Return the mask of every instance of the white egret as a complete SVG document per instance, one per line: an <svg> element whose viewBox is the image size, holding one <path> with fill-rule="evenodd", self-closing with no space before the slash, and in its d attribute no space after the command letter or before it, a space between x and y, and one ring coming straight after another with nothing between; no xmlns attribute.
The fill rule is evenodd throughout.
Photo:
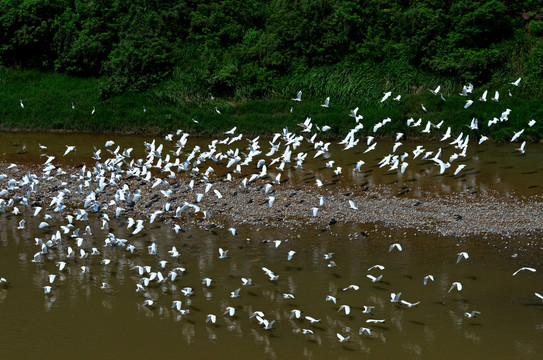
<svg viewBox="0 0 543 360"><path fill-rule="evenodd" d="M536 269L535 268L527 267L523 267L519 269L513 273L513 276L516 276L519 272L524 271L536 272Z"/></svg>
<svg viewBox="0 0 543 360"><path fill-rule="evenodd" d="M396 248L398 251L402 251L402 247L401 244L397 243L392 243L394 244L391 244L389 248L389 252L390 252Z"/></svg>
<svg viewBox="0 0 543 360"><path fill-rule="evenodd" d="M459 263L461 260L466 259L466 261L469 257L469 254L466 252L460 252L457 254L458 256L456 263Z"/></svg>
<svg viewBox="0 0 543 360"><path fill-rule="evenodd" d="M324 102L321 106L321 107L325 107L328 108L329 106L330 97L327 97Z"/></svg>

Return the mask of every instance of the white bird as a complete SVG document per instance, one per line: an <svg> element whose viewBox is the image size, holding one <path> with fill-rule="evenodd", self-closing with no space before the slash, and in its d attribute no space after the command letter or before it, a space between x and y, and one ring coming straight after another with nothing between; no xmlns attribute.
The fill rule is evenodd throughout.
<svg viewBox="0 0 543 360"><path fill-rule="evenodd" d="M520 76L516 81L510 83L510 84L515 86L518 87L521 80Z"/></svg>
<svg viewBox="0 0 543 360"><path fill-rule="evenodd" d="M448 292L450 293L456 286L457 291L461 291L463 286L462 285L460 282L453 282L453 283L450 288Z"/></svg>
<svg viewBox="0 0 543 360"><path fill-rule="evenodd" d="M466 109L470 107L473 103L473 100L467 100L465 106L464 104L464 109Z"/></svg>
<svg viewBox="0 0 543 360"><path fill-rule="evenodd" d="M324 102L321 106L321 107L325 107L328 108L329 106L330 97L327 97Z"/></svg>
<svg viewBox="0 0 543 360"><path fill-rule="evenodd" d="M487 98L488 90L485 90L483 94L479 100L485 102L487 101L486 96Z"/></svg>
<svg viewBox="0 0 543 360"><path fill-rule="evenodd" d="M510 142L514 142L516 140L521 136L525 129L524 129L520 130L521 131L515 133L511 139Z"/></svg>
<svg viewBox="0 0 543 360"><path fill-rule="evenodd" d="M417 306L419 303L420 305L420 301L419 301L415 303L411 303L407 301L403 300L400 301L400 302L405 305L409 308Z"/></svg>
<svg viewBox="0 0 543 360"><path fill-rule="evenodd" d="M359 335L368 334L366 335L371 335L371 329L364 327L360 327L359 331Z"/></svg>
<svg viewBox="0 0 543 360"><path fill-rule="evenodd" d="M202 283L204 285L207 287L209 287L211 284L212 280L213 279L209 278L205 277L207 278L203 278Z"/></svg>
<svg viewBox="0 0 543 360"><path fill-rule="evenodd" d="M426 285L427 285L428 281L431 280L429 281L434 281L434 276L432 275L426 275L423 280L423 284Z"/></svg>
<svg viewBox="0 0 543 360"><path fill-rule="evenodd" d="M235 314L236 309L234 307L228 306L230 307L226 307L224 314L228 314L228 316L233 317Z"/></svg>
<svg viewBox="0 0 543 360"><path fill-rule="evenodd" d="M392 92L385 92L383 93L384 95L380 102L382 103L383 102L387 100L392 94Z"/></svg>
<svg viewBox="0 0 543 360"><path fill-rule="evenodd" d="M350 284L352 285L347 286L349 287L343 288L343 291L348 291L346 290L352 289L356 291L359 290L359 286L358 285Z"/></svg>
<svg viewBox="0 0 543 360"><path fill-rule="evenodd" d="M310 210L312 210L312 213L315 218L317 215L318 209L317 207L314 207Z"/></svg>
<svg viewBox="0 0 543 360"><path fill-rule="evenodd" d="M305 319L309 321L311 323L317 323L321 322L321 319L316 319L310 316L305 316Z"/></svg>
<svg viewBox="0 0 543 360"><path fill-rule="evenodd" d="M398 251L402 251L402 246L398 243L395 243L391 244L389 248L389 252L391 252L395 247Z"/></svg>
<svg viewBox="0 0 543 360"><path fill-rule="evenodd" d="M339 333L336 334L338 338L340 343L342 343L347 342L350 338L350 336L345 337Z"/></svg>
<svg viewBox="0 0 543 360"><path fill-rule="evenodd" d="M72 146L66 145L66 150L63 156L65 156L70 152L74 150L75 150L75 146Z"/></svg>
<svg viewBox="0 0 543 360"><path fill-rule="evenodd" d="M399 95L394 98L392 99L399 102L401 99L401 95Z"/></svg>
<svg viewBox="0 0 543 360"><path fill-rule="evenodd" d="M235 132L237 128L238 127L235 127L230 130L225 132L224 134L233 135Z"/></svg>
<svg viewBox="0 0 543 360"><path fill-rule="evenodd" d="M95 108L94 106L91 112L91 115L94 115L95 113Z"/></svg>
<svg viewBox="0 0 543 360"><path fill-rule="evenodd" d="M494 96L491 100L495 101L496 102L500 101L499 100L499 92L497 91L495 91L495 95Z"/></svg>
<svg viewBox="0 0 543 360"><path fill-rule="evenodd" d="M296 98L292 98L291 100L300 102L301 100L302 95L302 91L299 91L296 96Z"/></svg>
<svg viewBox="0 0 543 360"><path fill-rule="evenodd" d="M472 311L470 312L466 312L465 311L464 316L469 319L474 318L479 314L482 314L478 311Z"/></svg>
<svg viewBox="0 0 543 360"><path fill-rule="evenodd" d="M485 141L488 140L488 137L483 135L479 140L478 144L480 145L481 144Z"/></svg>
<svg viewBox="0 0 543 360"><path fill-rule="evenodd" d="M302 334L306 335L309 334L314 334L314 332L312 330L308 329L302 329Z"/></svg>
<svg viewBox="0 0 543 360"><path fill-rule="evenodd" d="M290 261L292 258L296 253L294 250L290 250L288 253L287 261Z"/></svg>
<svg viewBox="0 0 543 360"><path fill-rule="evenodd" d="M291 312L290 319L295 318L300 319L301 315L301 311L297 309L295 309L291 310Z"/></svg>
<svg viewBox="0 0 543 360"><path fill-rule="evenodd" d="M358 210L358 208L354 203L352 200L347 201L349 202L349 204L350 208L354 210Z"/></svg>
<svg viewBox="0 0 543 360"><path fill-rule="evenodd" d="M378 277L375 277L369 274L366 275L373 283L378 282L382 279L383 275L379 275Z"/></svg>
<svg viewBox="0 0 543 360"><path fill-rule="evenodd" d="M539 294L540 293L535 292L535 294L539 299L543 300L543 295Z"/></svg>
<svg viewBox="0 0 543 360"><path fill-rule="evenodd" d="M227 255L228 251L229 250L224 250L221 248L219 248L219 259L224 259L228 257Z"/></svg>
<svg viewBox="0 0 543 360"><path fill-rule="evenodd" d="M228 230L232 235L236 235L237 231L235 228L229 228Z"/></svg>
<svg viewBox="0 0 543 360"><path fill-rule="evenodd" d="M456 263L459 263L462 259L466 259L466 261L469 257L469 254L466 252L460 252L457 254L458 256Z"/></svg>
<svg viewBox="0 0 543 360"><path fill-rule="evenodd" d="M533 119L528 122L528 126L531 127L536 124L536 121Z"/></svg>
<svg viewBox="0 0 543 360"><path fill-rule="evenodd" d="M433 95L437 95L439 93L440 89L440 85L434 90L430 90L430 91Z"/></svg>
<svg viewBox="0 0 543 360"><path fill-rule="evenodd" d="M372 271L370 270L376 269L381 270L381 271L385 269L385 266L379 265L374 265L370 267L370 269L369 267L367 271Z"/></svg>
<svg viewBox="0 0 543 360"><path fill-rule="evenodd" d="M401 294L402 294L400 291L399 293L395 294L397 293L391 293L391 298L390 302L395 303L399 303Z"/></svg>
<svg viewBox="0 0 543 360"><path fill-rule="evenodd" d="M523 154L525 153L525 149L526 141L523 141L520 146L520 147L516 149L514 149L519 151Z"/></svg>
<svg viewBox="0 0 543 360"><path fill-rule="evenodd" d="M444 135L441 139L441 141L443 141L451 137L451 127L447 127L449 128L447 129L445 134Z"/></svg>
<svg viewBox="0 0 543 360"><path fill-rule="evenodd" d="M206 323L208 322L212 322L214 325L216 322L216 315L212 314L208 314L206 318Z"/></svg>
<svg viewBox="0 0 543 360"><path fill-rule="evenodd" d="M24 105L21 98L20 103L21 108L24 108Z"/></svg>
<svg viewBox="0 0 543 360"><path fill-rule="evenodd" d="M523 267L519 269L513 273L513 276L516 276L519 272L524 271L536 272L536 269L534 268L527 267Z"/></svg>
<svg viewBox="0 0 543 360"><path fill-rule="evenodd" d="M364 314L372 314L372 310L376 307L374 306L369 306L363 305L363 309L364 308L362 312Z"/></svg>
<svg viewBox="0 0 543 360"><path fill-rule="evenodd" d="M330 301L334 303L335 305L336 303L336 297L335 297L331 295L327 295L326 298L325 302L326 300L326 302Z"/></svg>
<svg viewBox="0 0 543 360"><path fill-rule="evenodd" d="M346 315L349 315L350 313L350 306L348 305L341 305L338 310L339 313L342 310L344 310Z"/></svg>

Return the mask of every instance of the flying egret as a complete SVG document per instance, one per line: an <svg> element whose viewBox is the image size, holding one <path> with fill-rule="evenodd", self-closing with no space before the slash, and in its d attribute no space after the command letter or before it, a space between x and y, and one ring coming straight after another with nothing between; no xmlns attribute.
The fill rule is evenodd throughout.
<svg viewBox="0 0 543 360"><path fill-rule="evenodd" d="M352 200L347 201L349 202L349 204L350 208L354 210L358 210L358 208L354 203Z"/></svg>
<svg viewBox="0 0 543 360"><path fill-rule="evenodd" d="M359 290L359 286L354 284L350 284L352 285L347 286L349 287L343 288L343 291L348 291L346 290L352 289L356 291Z"/></svg>
<svg viewBox="0 0 543 360"><path fill-rule="evenodd" d="M514 133L513 137L511 138L510 142L514 142L516 140L521 136L525 129L523 129L518 132Z"/></svg>
<svg viewBox="0 0 543 360"><path fill-rule="evenodd" d="M349 341L350 337L351 336L347 336L345 337L339 333L336 334L338 338L340 343L343 343Z"/></svg>
<svg viewBox="0 0 543 360"><path fill-rule="evenodd" d="M400 302L408 307L408 308L415 307L419 304L420 304L420 301L419 301L415 303L411 303L407 301L403 300L400 301Z"/></svg>
<svg viewBox="0 0 543 360"><path fill-rule="evenodd" d="M466 261L469 257L469 254L466 252L460 252L457 254L458 256L456 263L459 263L461 260L466 259Z"/></svg>
<svg viewBox="0 0 543 360"><path fill-rule="evenodd" d="M524 271L536 272L536 269L534 268L527 267L523 267L519 269L513 273L513 276L516 276L519 272Z"/></svg>
<svg viewBox="0 0 543 360"><path fill-rule="evenodd" d="M296 96L296 98L292 98L291 100L301 102L302 92L303 91L299 91Z"/></svg>
<svg viewBox="0 0 543 360"><path fill-rule="evenodd" d="M305 319L309 321L309 322L313 324L313 323L317 323L321 322L321 319L316 319L310 316L305 316Z"/></svg>
<svg viewBox="0 0 543 360"><path fill-rule="evenodd" d="M62 155L65 156L70 152L74 150L75 150L75 146L72 146L66 145L66 150L64 154Z"/></svg>
<svg viewBox="0 0 543 360"><path fill-rule="evenodd" d="M346 315L349 315L350 314L350 310L351 310L349 305L341 305L338 310L339 313L342 310L344 310Z"/></svg>
<svg viewBox="0 0 543 360"><path fill-rule="evenodd" d="M450 293L456 286L457 291L461 291L463 286L462 285L460 282L453 282L448 292Z"/></svg>
<svg viewBox="0 0 543 360"><path fill-rule="evenodd" d="M384 95L380 102L382 103L383 102L387 100L392 94L392 92L385 92L383 93Z"/></svg>
<svg viewBox="0 0 543 360"><path fill-rule="evenodd" d="M521 80L520 76L516 81L510 83L510 84L515 86L518 87Z"/></svg>
<svg viewBox="0 0 543 360"><path fill-rule="evenodd" d="M325 107L328 108L329 106L330 97L327 97L324 102L321 106L321 107Z"/></svg>
<svg viewBox="0 0 543 360"><path fill-rule="evenodd" d="M288 252L287 261L290 261L296 253L294 250L291 250Z"/></svg>
<svg viewBox="0 0 543 360"><path fill-rule="evenodd" d="M398 243L395 243L391 244L389 248L389 252L391 252L395 247L398 251L402 251L402 246Z"/></svg>
<svg viewBox="0 0 543 360"><path fill-rule="evenodd" d="M426 285L427 285L427 284L429 280L433 282L434 280L434 276L429 274L430 275L426 275L423 280L423 284Z"/></svg>
<svg viewBox="0 0 543 360"><path fill-rule="evenodd" d="M224 259L228 257L227 255L228 251L229 250L224 250L221 248L219 248L219 259Z"/></svg>
<svg viewBox="0 0 543 360"><path fill-rule="evenodd" d="M466 312L465 311L464 316L469 319L474 318L478 315L481 314L479 311L472 311L470 312Z"/></svg>
<svg viewBox="0 0 543 360"><path fill-rule="evenodd" d="M378 275L380 276L375 277L369 274L365 275L373 282L371 283L374 283L378 282L382 279L383 275Z"/></svg>

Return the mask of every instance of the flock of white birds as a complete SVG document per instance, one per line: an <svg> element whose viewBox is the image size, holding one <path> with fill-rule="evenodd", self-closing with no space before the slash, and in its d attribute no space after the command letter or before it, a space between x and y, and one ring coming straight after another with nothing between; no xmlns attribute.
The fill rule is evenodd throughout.
<svg viewBox="0 0 543 360"><path fill-rule="evenodd" d="M167 145L154 140L145 144L145 157L132 158L132 148L123 149L112 140L93 153L94 165L67 170L55 162L55 155L47 155L47 146L39 145L46 160L37 173L27 171L14 176L19 164L10 164L0 178L0 212L23 218L18 223L17 231L25 231L29 217L47 234L33 240L37 250L30 261L43 269L50 269L53 263L56 268L44 279L43 292L49 297L55 297L57 280L66 271L78 271L84 274L93 273L93 267L108 267L120 253L131 254L132 271L137 275L133 290L142 295L140 306L155 309L160 306L168 306L179 316L191 316L192 297L201 295L196 283L178 290L176 285L183 284L184 272L192 270L182 267L182 252L174 246L166 251L159 251L161 244L155 241L144 247L136 245L133 240L145 237L153 223L170 224L177 234L181 229L180 223L194 217L208 218L213 215L213 209L202 206L203 197L224 198L221 186L224 182L239 183L240 189L262 184L262 195L273 208L275 200L274 187L285 186L281 178L287 168L301 169L307 157L320 158L339 177L344 170L325 157L331 143L319 140L319 134L329 130L334 124L319 127L308 118L300 126L301 134L284 129L270 140L264 152L258 138L246 139L233 128L209 143L207 148L186 146L190 135L182 130L164 137ZM427 151L422 144L409 152L402 149L402 133L397 133L391 152L379 161L378 165L400 173L404 172L411 162L417 159L435 164L443 175L450 167L454 176L461 172L466 163L453 166L456 160L466 156L470 142L469 134L452 135L451 128L447 126L440 141L454 146L455 152L445 159L440 148L437 152ZM216 313L206 315L204 321L216 324L218 317L232 318L242 311L265 330L273 330L276 321L263 312L237 306L235 300L243 296L247 289L254 285L250 274L240 279L240 287L228 290L228 305ZM112 217L122 219L128 208L152 195L160 197L159 207L126 219L126 240L107 230ZM364 140L356 134L363 128L364 117L355 108L350 112L354 126L339 143L346 150L364 146L364 154L375 149L378 144L376 137L368 136ZM304 335L312 336L320 330L311 326L322 321L320 314L310 314L301 309L291 309L288 318L298 320L296 331ZM385 322L386 314L374 314L375 304L363 305L364 325L359 328L359 336L374 336L373 326ZM390 294L390 302L406 309L424 305L417 301L405 300L400 292ZM382 282L384 266L376 265L369 268L366 276L372 284ZM193 200L174 203L169 201L180 183ZM337 303L343 292L359 290L359 285L351 284L338 293L329 295L321 301ZM326 199L320 195L308 209L307 216L317 216ZM96 221L100 224L100 230L108 233L101 246L93 246ZM270 282L281 284L281 274L266 267L260 267ZM40 203L35 199L44 183L57 185L56 193L45 193ZM509 120L511 109L503 109L500 116L489 121L488 126ZM435 125L428 121L421 132L428 133L445 127L444 120ZM323 260L329 269L336 266L332 253L326 253ZM217 248L217 257L222 261L229 261L228 249ZM342 343L351 340L351 333L337 332L337 340ZM275 240L270 243L280 252L289 241ZM393 120L386 118L373 127L374 134ZM168 305L155 289L168 287ZM463 290L461 282L452 282L447 293ZM422 119L408 119L407 127L422 127ZM352 304L341 304L337 311L350 315ZM290 250L285 252L285 261L296 261L296 251ZM459 95L469 97L473 92L473 86L467 84ZM363 172L366 163L361 159L351 171ZM463 315L470 320L480 314L477 310L469 310ZM209 288L215 282L209 278L202 278L202 288ZM469 254L460 251L456 263L467 261ZM389 252L402 252L401 244L390 244ZM523 135L523 128L511 135L511 141L516 141ZM296 294L283 291L281 296L286 300L295 299ZM429 274L420 281L427 285L434 281L434 276ZM65 157L77 149L74 145L66 145ZM19 286L2 277L0 283L4 286ZM478 119L473 119L468 127L473 130L478 129ZM239 236L236 227L230 227L228 236ZM148 195L137 185L142 181L147 183ZM349 199L349 208L358 212L358 205ZM523 271L536 272L535 268L523 267L513 274ZM311 151L299 151L301 144L310 145ZM386 102L393 94L387 91L380 102ZM156 259L151 263L143 263L143 259L150 256ZM112 287L104 281L100 288L106 291ZM475 143L481 144L488 138L482 135ZM467 99L465 108L472 106L475 100ZM217 172L218 166L225 175L218 179ZM316 189L324 185L320 179L316 179ZM500 102L497 90L491 100ZM517 149L524 154L526 141ZM293 100L302 101L301 90ZM477 100L486 101L487 91ZM331 98L327 98L322 106L328 107ZM432 93L440 96L439 85ZM526 124L534 127L535 119ZM402 100L400 94L392 100ZM511 85L519 86L519 79ZM543 301L543 295L534 294Z"/></svg>

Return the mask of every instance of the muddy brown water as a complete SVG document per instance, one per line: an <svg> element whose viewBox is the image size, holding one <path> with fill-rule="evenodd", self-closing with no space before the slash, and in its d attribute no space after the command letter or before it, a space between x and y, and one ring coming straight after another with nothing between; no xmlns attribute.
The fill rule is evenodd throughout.
<svg viewBox="0 0 543 360"><path fill-rule="evenodd" d="M83 235L84 222L74 222L80 228L85 252L96 246L101 255L65 259L67 246L80 250L68 233L62 235L62 242L51 246L38 264L31 261L40 248L34 238L48 240L65 221L55 213L48 228L38 229L39 221L21 207L23 214L0 213L0 276L9 282L0 286L0 359L98 358L164 359L185 358L266 358L349 359L353 358L490 359L539 359L543 353L543 303L534 293L543 293L543 243L540 237L443 237L408 229L390 229L378 224L340 224L324 228L301 225L295 228L240 226L235 236L222 227L208 230L187 226L178 234L158 221L134 236L126 227L126 218L112 219L106 231L99 220L91 216L92 235ZM449 194L469 188L474 191L506 193L529 198L541 196L543 148L530 144L524 157L514 152L515 144L474 146L461 176L437 176L436 169L424 162L412 163L403 175L375 168L375 159L385 155L393 143L387 143L379 153L362 154L333 147L329 157L345 170L341 178L332 176L321 160L307 162L302 174L291 168L288 178L294 183L314 182L307 172L330 183L341 181L367 186L386 185L399 190L408 186L407 196L427 191ZM66 144L77 145L77 152L61 160L73 166L88 160L94 147L101 147L111 136L82 134L3 134L0 139L0 152L4 162L34 163L43 161L36 143L48 146L48 153L61 158ZM135 292L140 277L133 266L148 265L165 275L178 266L187 270L172 281L151 281L145 292ZM114 138L121 146L134 146L134 153L143 156L142 143L152 138L126 136ZM122 247L103 247L109 232L135 246L134 255ZM421 303L413 308L390 302L390 294L400 292L402 300ZM267 320L276 322L266 331L251 314L261 310ZM313 324L304 319L289 319L293 308L321 321ZM365 160L370 171L359 174L349 170L360 158ZM50 274L56 274L51 294L43 294ZM171 304L178 299L189 313L182 316ZM262 266L279 275L278 281L270 281ZM227 305L237 308L234 318L223 314ZM147 247L154 242L159 246L157 255L149 255ZM524 271L512 276L522 265L536 268L537 272ZM373 284L365 275L383 275L382 280ZM401 243L403 251L389 251L390 243ZM457 263L457 253L467 251L470 257ZM350 316L337 310L343 304L351 306ZM359 327L370 327L372 335L359 335ZM449 290L453 282L463 283L462 291ZM364 305L375 306L371 315L361 313ZM207 145L211 139L194 139L191 144ZM436 279L424 286L423 277L431 273ZM68 265L60 272L55 263L64 259ZM251 278L253 286L242 286L241 277ZM189 286L194 294L186 298L180 291ZM174 259L168 251L175 245L180 257ZM219 247L228 251L228 258L219 259ZM216 314L216 323L205 322L207 314ZM464 312L480 311L475 318L467 319ZM201 284L204 277L213 279L210 288ZM385 270L367 270L374 264L384 265ZM332 252L335 268L323 256ZM338 303L324 301L327 295L335 295ZM366 324L370 318L385 320L380 324ZM25 229L17 229L20 219L26 218ZM337 333L351 338L339 344ZM240 288L240 297L232 298L230 293ZM155 301L152 306L142 305L147 298ZM289 250L297 253L287 262ZM80 266L87 266L90 272L82 273ZM293 294L295 299L285 299L283 294ZM25 144L26 154L16 153ZM314 334L301 334L302 329L311 330ZM352 284L360 288L342 291ZM277 249L272 241L283 240ZM112 260L107 266L101 263L102 259ZM108 289L101 289L101 283L108 283ZM164 270L158 263L167 260ZM438 143L426 146L437 149Z"/></svg>

